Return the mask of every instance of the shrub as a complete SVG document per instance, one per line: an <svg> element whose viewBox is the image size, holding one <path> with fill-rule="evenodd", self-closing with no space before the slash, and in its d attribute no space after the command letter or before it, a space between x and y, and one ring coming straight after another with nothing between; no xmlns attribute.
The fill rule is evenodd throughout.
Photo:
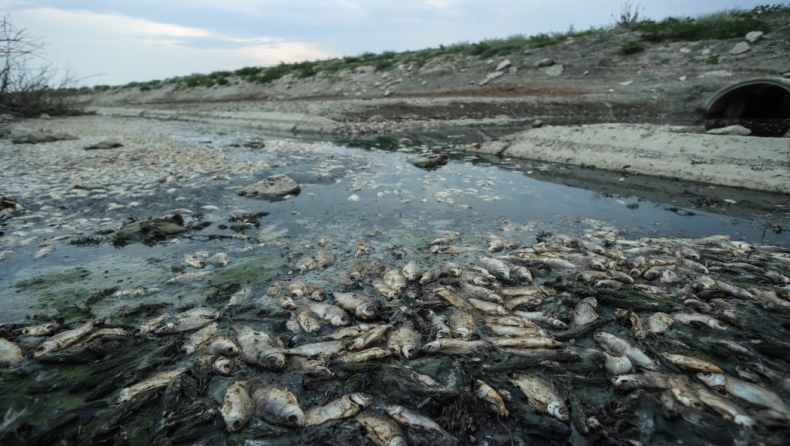
<svg viewBox="0 0 790 446"><path fill-rule="evenodd" d="M649 41L684 40L725 39L740 37L751 31L770 31L770 27L761 20L748 17L740 18L727 13L720 13L697 18L685 17L676 18L671 17L659 22L648 20L644 21L641 28L642 38Z"/></svg>
<svg viewBox="0 0 790 446"><path fill-rule="evenodd" d="M638 53L644 51L645 47L642 43L635 41L629 40L621 46L621 52L626 55L630 55Z"/></svg>

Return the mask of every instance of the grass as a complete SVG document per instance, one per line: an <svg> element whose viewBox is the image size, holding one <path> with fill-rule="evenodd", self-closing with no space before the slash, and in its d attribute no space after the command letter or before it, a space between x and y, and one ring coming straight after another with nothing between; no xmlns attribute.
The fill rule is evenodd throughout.
<svg viewBox="0 0 790 446"><path fill-rule="evenodd" d="M398 67L422 67L431 62L466 57L476 57L482 59L505 57L532 49L555 45L573 38L594 38L602 42L624 33L636 33L644 42L658 42L684 40L726 39L742 37L750 31L767 31L790 22L790 7L786 4L756 6L751 9L735 9L694 17L671 17L660 21L646 20L634 14L628 21L607 26L578 31L571 26L566 32L541 33L529 36L520 34L502 38L487 39L476 43L465 42L414 51L393 52L387 51L377 54L369 52L354 56L346 56L334 59L285 63L270 67L245 67L232 71L217 71L207 74L196 74L146 82L131 82L118 88L100 84L92 88L94 93L119 88L126 89L137 88L144 92L170 85L176 88L187 88L224 86L242 82L267 84L288 76L294 79L304 79L320 76L331 76L341 71L352 71L363 66L369 66L381 72ZM644 44L636 40L629 40L619 48L623 54L632 55L645 50ZM74 89L73 93L86 93L81 89Z"/></svg>

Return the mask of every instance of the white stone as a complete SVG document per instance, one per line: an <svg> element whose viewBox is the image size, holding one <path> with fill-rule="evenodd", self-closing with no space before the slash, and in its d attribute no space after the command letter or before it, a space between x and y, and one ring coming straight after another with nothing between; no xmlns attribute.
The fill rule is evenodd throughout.
<svg viewBox="0 0 790 446"><path fill-rule="evenodd" d="M555 63L552 59L546 58L535 63L536 68L547 67L554 65Z"/></svg>
<svg viewBox="0 0 790 446"><path fill-rule="evenodd" d="M627 86L631 85L634 81L632 80L627 80L629 81L620 82L619 85L623 86Z"/></svg>
<svg viewBox="0 0 790 446"><path fill-rule="evenodd" d="M563 65L559 64L557 65L553 65L549 67L545 68L544 73L548 75L549 76L555 77L559 76L563 73L564 69Z"/></svg>
<svg viewBox="0 0 790 446"><path fill-rule="evenodd" d="M761 39L764 34L763 32L759 31L753 31L746 34L745 39L748 43L754 43Z"/></svg>
<svg viewBox="0 0 790 446"><path fill-rule="evenodd" d="M486 85L492 80L504 75L504 72L500 71L496 71L491 73L490 73L486 76L487 77L479 82L478 81L478 85L482 86Z"/></svg>
<svg viewBox="0 0 790 446"><path fill-rule="evenodd" d="M269 177L263 180L245 187L237 191L238 195L260 198L276 198L291 194L298 194L301 188L296 181L285 175L280 174Z"/></svg>
<svg viewBox="0 0 790 446"><path fill-rule="evenodd" d="M686 80L687 78L687 76L683 75L685 76L682 76L678 78L680 82L681 81L682 82Z"/></svg>
<svg viewBox="0 0 790 446"><path fill-rule="evenodd" d="M507 68L511 66L513 66L512 65L511 61L506 59L498 64L496 70L497 71L502 71Z"/></svg>
<svg viewBox="0 0 790 446"><path fill-rule="evenodd" d="M733 125L726 127L708 130L706 133L714 135L721 135L742 136L746 136L751 134L751 130L742 126L738 125Z"/></svg>
<svg viewBox="0 0 790 446"><path fill-rule="evenodd" d="M684 47L679 50L682 53L686 54L691 52L692 51L691 49L687 47Z"/></svg>
<svg viewBox="0 0 790 446"><path fill-rule="evenodd" d="M711 71L703 73L698 76L698 78L709 78L716 77L714 78L731 77L732 73L728 71L724 70L714 70L716 71Z"/></svg>
<svg viewBox="0 0 790 446"><path fill-rule="evenodd" d="M741 42L737 44L730 50L729 54L733 55L737 55L742 54L747 52L751 49L750 45L746 42Z"/></svg>

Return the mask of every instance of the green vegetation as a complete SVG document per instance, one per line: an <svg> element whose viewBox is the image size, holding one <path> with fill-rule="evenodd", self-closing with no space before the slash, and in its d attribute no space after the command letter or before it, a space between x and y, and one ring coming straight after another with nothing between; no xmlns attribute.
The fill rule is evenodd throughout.
<svg viewBox="0 0 790 446"><path fill-rule="evenodd" d="M644 51L645 47L642 43L635 41L630 40L621 46L621 52L626 55L630 55L638 53Z"/></svg>
<svg viewBox="0 0 790 446"><path fill-rule="evenodd" d="M612 25L580 31L576 31L572 26L565 32L541 33L529 36L519 34L504 38L493 38L474 43L465 42L415 51L394 52L388 51L377 54L369 52L354 56L346 56L334 59L285 63L270 67L246 67L231 71L218 71L207 74L197 74L147 82L132 82L118 88L138 88L142 91L154 90L168 85L178 88L209 87L229 85L241 82L267 84L287 76L297 79L304 79L321 75L330 76L342 70L354 70L363 66L373 67L376 71L386 71L399 66L419 68L433 61L442 61L465 57L477 57L483 59L502 57L532 49L555 45L573 38L593 38L599 41L605 41L619 34L630 33L637 39L629 40L619 48L623 54L630 55L644 51L645 46L639 39L648 42L658 42L680 40L726 39L741 37L751 31L767 31L790 22L790 6L786 4L763 5L750 9L735 9L694 17L673 17L658 21L641 18L639 8L626 2L619 16ZM107 91L112 87L100 85L93 88L94 92ZM711 56L708 63L718 63L718 57ZM86 93L81 89L72 89L74 93Z"/></svg>

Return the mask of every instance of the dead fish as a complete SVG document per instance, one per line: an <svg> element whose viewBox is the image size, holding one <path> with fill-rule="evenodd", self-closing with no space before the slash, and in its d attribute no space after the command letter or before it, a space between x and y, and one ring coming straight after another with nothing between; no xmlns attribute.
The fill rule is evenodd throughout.
<svg viewBox="0 0 790 446"><path fill-rule="evenodd" d="M517 337L549 337L548 333L536 324L530 321L525 321L519 318L515 318L522 323L519 325L499 325L489 322L487 326L496 336Z"/></svg>
<svg viewBox="0 0 790 446"><path fill-rule="evenodd" d="M398 298L399 292L389 286L381 279L374 279L371 283L371 285L376 292L390 300Z"/></svg>
<svg viewBox="0 0 790 446"><path fill-rule="evenodd" d="M491 235L487 245L487 250L493 252L497 252L501 251L505 249L505 240L497 236Z"/></svg>
<svg viewBox="0 0 790 446"><path fill-rule="evenodd" d="M460 254L464 253L480 251L480 248L452 245L434 245L429 248L429 252L436 254Z"/></svg>
<svg viewBox="0 0 790 446"><path fill-rule="evenodd" d="M150 390L165 387L182 374L188 370L189 366L184 366L172 370L159 373L145 380L128 387L122 389L119 394L115 402L119 404L131 399L138 394Z"/></svg>
<svg viewBox="0 0 790 446"><path fill-rule="evenodd" d="M41 324L39 325L26 327L21 330L24 335L35 336L46 336L52 334L60 328L59 324L55 322L51 322L49 323Z"/></svg>
<svg viewBox="0 0 790 446"><path fill-rule="evenodd" d="M334 326L345 326L350 324L350 317L342 308L331 304L316 302L312 302L308 305L307 309L317 316L322 320L330 323Z"/></svg>
<svg viewBox="0 0 790 446"><path fill-rule="evenodd" d="M670 362L685 370L697 372L716 373L723 373L723 371L717 366L708 362L695 358L678 354L662 353L663 356Z"/></svg>
<svg viewBox="0 0 790 446"><path fill-rule="evenodd" d="M757 421L750 416L746 411L732 402L718 395L703 387L699 387L697 391L699 399L703 404L726 419L730 420L741 426L754 427L758 425Z"/></svg>
<svg viewBox="0 0 790 446"><path fill-rule="evenodd" d="M553 238L563 245L568 248L575 249L579 247L579 241L575 238L565 234L556 234Z"/></svg>
<svg viewBox="0 0 790 446"><path fill-rule="evenodd" d="M206 264L204 260L199 257L195 256L187 256L184 261L185 264L189 266L200 269L205 267Z"/></svg>
<svg viewBox="0 0 790 446"><path fill-rule="evenodd" d="M303 412L299 406L297 398L288 390L274 387L269 387L259 386L253 391L252 398L255 404L257 414L266 421L275 424L296 427L300 427L304 426L305 421Z"/></svg>
<svg viewBox="0 0 790 446"><path fill-rule="evenodd" d="M317 267L318 263L314 257L308 256L303 256L297 263L295 269L297 273L302 274Z"/></svg>
<svg viewBox="0 0 790 446"><path fill-rule="evenodd" d="M333 357L332 362L344 364L365 362L378 359L382 359L390 356L391 354L390 350L382 347L375 347L355 352L350 352L338 354L337 356Z"/></svg>
<svg viewBox="0 0 790 446"><path fill-rule="evenodd" d="M515 379L509 380L523 392L531 406L540 412L547 413L562 421L569 421L569 412L564 402L559 396L551 383L536 376L526 375L522 375Z"/></svg>
<svg viewBox="0 0 790 446"><path fill-rule="evenodd" d="M310 315L307 311L301 311L296 314L296 320L301 328L305 331L309 333L315 333L321 330L321 323L316 319Z"/></svg>
<svg viewBox="0 0 790 446"><path fill-rule="evenodd" d="M514 287L503 287L498 289L496 293L508 296L541 296L544 294L540 287L536 286L516 286Z"/></svg>
<svg viewBox="0 0 790 446"><path fill-rule="evenodd" d="M374 247L364 242L360 241L358 241L355 245L355 257L359 257L362 255L368 254L374 251L375 249Z"/></svg>
<svg viewBox="0 0 790 446"><path fill-rule="evenodd" d="M147 294L159 291L159 289L157 288L139 287L141 288L137 288L117 291L111 295L115 298L130 298Z"/></svg>
<svg viewBox="0 0 790 446"><path fill-rule="evenodd" d="M142 323L138 328L133 331L133 335L142 337L149 333L150 333L159 329L171 315L167 314L163 314L149 319Z"/></svg>
<svg viewBox="0 0 790 446"><path fill-rule="evenodd" d="M359 281L368 276L380 276L386 269L386 265L375 259L370 259L372 260L357 261L351 264L346 271L347 276L352 280Z"/></svg>
<svg viewBox="0 0 790 446"><path fill-rule="evenodd" d="M349 311L353 311L357 317L364 319L371 319L377 317L379 306L373 299L368 296L358 292L347 292L349 293L334 292L333 296L337 304Z"/></svg>
<svg viewBox="0 0 790 446"><path fill-rule="evenodd" d="M355 415L369 406L374 400L373 396L365 393L352 393L336 399L324 405L311 408L305 411L305 426L316 426L332 420L337 420L350 417Z"/></svg>
<svg viewBox="0 0 790 446"><path fill-rule="evenodd" d="M500 416L508 417L509 412L502 397L500 396L498 392L483 381L478 379L474 384L474 391L476 396L486 402L489 408L494 412Z"/></svg>
<svg viewBox="0 0 790 446"><path fill-rule="evenodd" d="M578 267L572 263L562 259L558 258L546 258L541 260L542 263L551 268L560 269L567 269L571 270L573 269L577 269Z"/></svg>
<svg viewBox="0 0 790 446"><path fill-rule="evenodd" d="M422 270L416 262L412 260L407 263L407 264L403 266L402 271L404 276L410 281L415 281L419 279L422 275Z"/></svg>
<svg viewBox="0 0 790 446"><path fill-rule="evenodd" d="M312 376L325 379L335 377L334 373L327 368L324 361L319 359L312 359L308 357L296 355L288 357L287 369L289 373L291 373Z"/></svg>
<svg viewBox="0 0 790 446"><path fill-rule="evenodd" d="M501 305L504 303L502 297L491 291L485 288L470 284L466 283L463 283L461 288L462 292L471 297L472 297Z"/></svg>
<svg viewBox="0 0 790 446"><path fill-rule="evenodd" d="M395 356L399 356L408 359L416 358L422 347L422 338L420 334L414 327L412 321L406 321L397 329L391 332L388 337L387 344L388 348L392 351Z"/></svg>
<svg viewBox="0 0 790 446"><path fill-rule="evenodd" d="M399 423L413 429L423 430L436 432L449 439L455 439L453 437L434 421L428 418L399 405L385 405L383 408L385 412Z"/></svg>
<svg viewBox="0 0 790 446"><path fill-rule="evenodd" d="M624 355L635 365L646 369L653 370L657 369L655 362L646 355L639 349L633 346L625 340L605 332L596 332L593 337L596 341L602 345L615 355L619 356Z"/></svg>
<svg viewBox="0 0 790 446"><path fill-rule="evenodd" d="M425 344L421 350L430 354L434 353L451 354L465 354L474 353L490 345L485 341L465 341L461 340L444 338Z"/></svg>
<svg viewBox="0 0 790 446"><path fill-rule="evenodd" d="M510 278L510 268L502 261L498 259L491 258L483 256L479 256L478 261L480 265L493 275L500 279L509 280Z"/></svg>
<svg viewBox="0 0 790 446"><path fill-rule="evenodd" d="M34 254L33 259L35 260L39 260L47 256L52 252L54 251L55 247L55 245L49 245L42 248L41 248Z"/></svg>
<svg viewBox="0 0 790 446"><path fill-rule="evenodd" d="M20 362L24 359L22 351L20 347L16 344L12 342L2 338L0 338L0 365L14 365Z"/></svg>
<svg viewBox="0 0 790 446"><path fill-rule="evenodd" d="M524 266L519 265L514 267L511 271L511 275L514 279L519 281L531 283L534 279L529 269Z"/></svg>
<svg viewBox="0 0 790 446"><path fill-rule="evenodd" d="M241 430L251 418L255 411L255 404L249 394L247 381L235 381L227 388L220 411L226 425L226 429L230 432Z"/></svg>
<svg viewBox="0 0 790 446"><path fill-rule="evenodd" d="M504 307L509 310L512 311L517 308L522 306L528 309L534 308L538 306L543 303L543 298L538 296L531 296L524 295L510 299L504 303Z"/></svg>
<svg viewBox="0 0 790 446"><path fill-rule="evenodd" d="M7 250L2 250L4 251L0 251L0 262L9 258L13 255L13 251Z"/></svg>
<svg viewBox="0 0 790 446"><path fill-rule="evenodd" d="M520 348L556 348L562 346L563 344L549 337L531 336L527 336L525 337L488 338L486 340L492 345L499 347Z"/></svg>
<svg viewBox="0 0 790 446"><path fill-rule="evenodd" d="M645 372L641 374L629 374L617 376L614 380L615 387L619 390L634 390L639 388L656 389L669 389L671 386L670 377L667 375L655 372Z"/></svg>
<svg viewBox="0 0 790 446"><path fill-rule="evenodd" d="M720 321L710 316L698 314L688 313L675 313L670 316L677 322L685 323L687 324L693 322L699 322L708 326L715 329L722 330L727 330L727 325Z"/></svg>
<svg viewBox="0 0 790 446"><path fill-rule="evenodd" d="M222 336L215 339L207 345L205 349L207 353L214 355L221 355L231 357L239 355L239 349L233 341L225 336Z"/></svg>
<svg viewBox="0 0 790 446"><path fill-rule="evenodd" d="M707 386L715 389L720 388L724 390L729 394L741 400L759 407L763 407L777 412L783 415L786 420L790 420L790 409L779 396L769 390L753 384L719 373L698 373L697 377Z"/></svg>
<svg viewBox="0 0 790 446"><path fill-rule="evenodd" d="M180 284L194 281L198 281L202 280L213 273L213 271L205 271L201 272L195 272L185 273L170 279L164 282L167 285Z"/></svg>
<svg viewBox="0 0 790 446"><path fill-rule="evenodd" d="M325 235L321 235L316 239L316 243L320 246L322 247L327 245L331 243L331 239Z"/></svg>
<svg viewBox="0 0 790 446"><path fill-rule="evenodd" d="M439 339L447 338L451 337L452 332L447 324L446 318L444 316L438 315L432 311L429 311L428 316L429 321L436 331L436 338Z"/></svg>
<svg viewBox="0 0 790 446"><path fill-rule="evenodd" d="M327 250L328 249L324 249L319 251L315 254L315 258L317 265L321 269L325 269L334 264L334 257L331 251Z"/></svg>
<svg viewBox="0 0 790 446"><path fill-rule="evenodd" d="M293 299L299 299L307 293L307 286L305 282L301 280L294 280L290 282L284 287L286 291Z"/></svg>
<svg viewBox="0 0 790 446"><path fill-rule="evenodd" d="M297 310L297 307L291 296L282 296L276 300L276 303L279 307L289 311Z"/></svg>
<svg viewBox="0 0 790 446"><path fill-rule="evenodd" d="M435 282L437 280L442 276L443 272L438 268L431 270L423 272L419 280L419 285L424 285Z"/></svg>
<svg viewBox="0 0 790 446"><path fill-rule="evenodd" d="M232 328L237 333L237 340L241 358L244 362L252 365L256 365L268 370L278 371L283 369L286 364L286 359L283 353L284 345L281 340L273 337L264 332L255 331L248 327L243 325L237 325Z"/></svg>
<svg viewBox="0 0 790 446"><path fill-rule="evenodd" d="M279 282L275 281L270 284L268 288L267 287L266 295L273 297L277 296L282 290L282 286Z"/></svg>
<svg viewBox="0 0 790 446"><path fill-rule="evenodd" d="M243 288L231 295L228 302L225 306L226 309L234 308L243 303L247 301L252 295L252 289L248 286L243 287Z"/></svg>
<svg viewBox="0 0 790 446"><path fill-rule="evenodd" d="M217 253L209 257L208 261L212 264L216 266L221 266L219 267L225 266L229 263L229 259L230 260L228 255L224 253Z"/></svg>
<svg viewBox="0 0 790 446"><path fill-rule="evenodd" d="M645 320L645 327L649 332L659 334L663 333L670 329L674 323L674 319L669 315L665 313L660 312L656 312L650 316Z"/></svg>
<svg viewBox="0 0 790 446"><path fill-rule="evenodd" d="M373 325L363 323L358 325L339 329L334 332L329 334L322 337L321 340L325 340L330 339L337 340L347 338L351 338L359 336L364 333L372 329L375 326Z"/></svg>
<svg viewBox="0 0 790 446"><path fill-rule="evenodd" d="M713 307L709 304L705 302L695 299L687 299L683 301L684 306L690 309L705 312L709 312L713 310Z"/></svg>
<svg viewBox="0 0 790 446"><path fill-rule="evenodd" d="M217 334L218 328L217 323L211 323L191 335L184 343L181 348L181 352L187 355L189 355L209 344Z"/></svg>
<svg viewBox="0 0 790 446"><path fill-rule="evenodd" d="M440 269L441 269L443 275L448 275L452 277L461 277L463 274L463 268L456 264L452 262L448 261L444 261Z"/></svg>
<svg viewBox="0 0 790 446"><path fill-rule="evenodd" d="M469 341L475 329L475 323L471 313L461 310L454 310L448 319L449 325L452 330L453 337Z"/></svg>
<svg viewBox="0 0 790 446"><path fill-rule="evenodd" d="M338 354L340 352L345 350L348 342L337 340L325 341L300 345L283 351L288 355L313 356L322 356L327 357Z"/></svg>
<svg viewBox="0 0 790 446"><path fill-rule="evenodd" d="M390 252L395 259L402 259L406 257L406 252L400 249L396 249Z"/></svg>
<svg viewBox="0 0 790 446"><path fill-rule="evenodd" d="M391 288L398 292L402 292L407 286L407 279L396 269L391 269L386 271L384 275L384 282Z"/></svg>
<svg viewBox="0 0 790 446"><path fill-rule="evenodd" d="M493 315L507 315L511 313L504 306L495 303L481 300L470 298L466 300L475 308L485 313Z"/></svg>
<svg viewBox="0 0 790 446"><path fill-rule="evenodd" d="M723 291L732 296L739 299L749 300L754 298L753 294L743 289L726 283L720 280L715 280L716 286L719 290Z"/></svg>
<svg viewBox="0 0 790 446"><path fill-rule="evenodd" d="M619 271L613 270L608 270L607 272L613 279L618 281L624 284L633 284L634 282L633 278L629 275Z"/></svg>
<svg viewBox="0 0 790 446"><path fill-rule="evenodd" d="M352 339L347 348L352 351L360 350L377 341L383 338L386 333L392 326L388 324L386 325L377 325L359 336Z"/></svg>
<svg viewBox="0 0 790 446"><path fill-rule="evenodd" d="M633 369L633 365L626 355L618 356L614 356L607 353L603 352L605 359L604 366L606 371L612 376L616 376L628 373Z"/></svg>
<svg viewBox="0 0 790 446"><path fill-rule="evenodd" d="M223 356L219 356L213 361L212 368L218 373L225 376L229 376L232 374L234 367L234 359Z"/></svg>
<svg viewBox="0 0 790 446"><path fill-rule="evenodd" d="M62 350L78 342L81 338L92 330L94 325L92 320L74 329L65 331L57 334L49 338L36 348L33 354L34 359L46 354Z"/></svg>
<svg viewBox="0 0 790 446"><path fill-rule="evenodd" d="M398 425L390 419L368 412L362 412L356 419L367 431L367 436L376 446L405 446L407 443L404 434Z"/></svg>
<svg viewBox="0 0 790 446"><path fill-rule="evenodd" d="M592 297L588 297L581 300L576 306L573 312L571 323L571 327L580 327L591 323L598 319L598 315L595 310L597 307L597 300Z"/></svg>
<svg viewBox="0 0 790 446"><path fill-rule="evenodd" d="M667 285L679 284L682 280L675 272L669 269L664 269L661 273L660 282Z"/></svg>
<svg viewBox="0 0 790 446"><path fill-rule="evenodd" d="M556 318L547 315L542 312L534 312L514 311L513 314L525 320L534 322L548 326L554 328L562 330L567 330L568 328L567 324Z"/></svg>
<svg viewBox="0 0 790 446"><path fill-rule="evenodd" d="M158 335L184 332L198 329L207 325L218 318L220 313L216 310L212 308L196 308L178 314L166 320L156 331Z"/></svg>

